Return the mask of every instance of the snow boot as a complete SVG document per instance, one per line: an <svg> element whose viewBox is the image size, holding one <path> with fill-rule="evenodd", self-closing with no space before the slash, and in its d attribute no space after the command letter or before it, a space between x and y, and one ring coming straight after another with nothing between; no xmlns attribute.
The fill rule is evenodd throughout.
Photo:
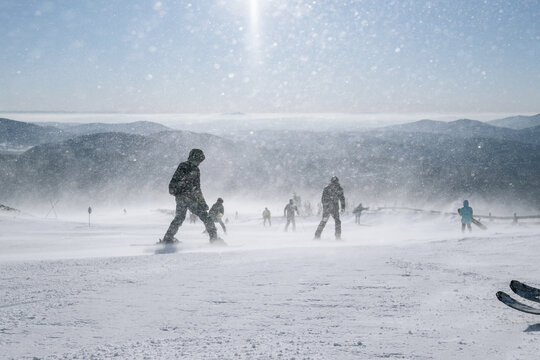
<svg viewBox="0 0 540 360"><path fill-rule="evenodd" d="M158 244L173 244L181 242L176 238L174 237L171 239L159 239Z"/></svg>

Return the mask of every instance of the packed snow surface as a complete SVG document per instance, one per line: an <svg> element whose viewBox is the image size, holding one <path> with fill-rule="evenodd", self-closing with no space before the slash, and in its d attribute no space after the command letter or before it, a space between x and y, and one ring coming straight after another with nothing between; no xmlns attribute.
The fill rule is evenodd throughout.
<svg viewBox="0 0 540 360"><path fill-rule="evenodd" d="M185 223L178 233L181 244L168 247L153 245L167 227L173 216L163 212L146 210L117 215L95 215L90 226L83 220L45 219L22 214L0 216L0 358L100 359L105 358L146 359L453 359L535 359L540 352L540 317L521 313L507 307L495 298L496 290L511 292L508 287L509 280L517 279L534 286L540 286L538 267L540 225L530 222L513 226L506 222L487 222L487 232L474 227L472 234L461 234L458 217L386 211L365 213L359 227L349 215L343 218L343 241L334 241L332 219L328 222L321 241L312 241L319 218L297 218L297 231L283 233L283 218L274 217L272 227L264 227L257 215L242 214L228 224L229 234L222 236L230 246L210 247L201 223Z"/></svg>

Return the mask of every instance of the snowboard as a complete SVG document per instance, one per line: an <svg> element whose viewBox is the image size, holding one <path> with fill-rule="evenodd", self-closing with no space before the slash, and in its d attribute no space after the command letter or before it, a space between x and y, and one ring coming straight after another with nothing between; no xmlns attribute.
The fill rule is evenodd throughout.
<svg viewBox="0 0 540 360"><path fill-rule="evenodd" d="M175 240L174 242L164 242L160 239L158 242L151 244L131 244L131 246L137 246L154 247L158 246L165 247L175 247L179 245L183 244L183 242L176 239ZM210 246L215 247L225 247L229 245L221 238L219 239L209 243Z"/></svg>
<svg viewBox="0 0 540 360"><path fill-rule="evenodd" d="M527 285L516 280L512 280L510 284L510 287L514 293L526 299L531 301L540 303L540 289Z"/></svg>
<svg viewBox="0 0 540 360"><path fill-rule="evenodd" d="M472 221L472 223L479 227L479 228L483 230L487 230L487 226L486 226L479 221L473 218Z"/></svg>
<svg viewBox="0 0 540 360"><path fill-rule="evenodd" d="M540 315L540 309L532 307L516 300L504 292L500 291L496 293L497 298L502 302L508 306L519 311L520 311L531 314Z"/></svg>
<svg viewBox="0 0 540 360"><path fill-rule="evenodd" d="M180 241L176 238L171 242L169 240L168 242L162 241L164 240L160 238L158 242L156 242L156 245L165 245L165 246L178 244L182 242Z"/></svg>

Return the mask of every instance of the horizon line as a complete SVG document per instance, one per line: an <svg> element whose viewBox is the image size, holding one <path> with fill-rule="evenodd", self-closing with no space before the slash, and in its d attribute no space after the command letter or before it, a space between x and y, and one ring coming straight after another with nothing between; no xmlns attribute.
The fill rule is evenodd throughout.
<svg viewBox="0 0 540 360"><path fill-rule="evenodd" d="M518 114L516 116L529 116L540 115L540 111L497 111L493 112L485 111L459 111L455 112L437 111L412 111L398 112L394 111L384 112L369 111L363 112L282 112L244 112L240 111L222 112L217 111L215 112L143 112L121 111L80 111L58 110L0 110L0 114L7 114L11 113L22 114L121 114L144 115L171 115L184 114L217 115L224 115L237 116L258 114L256 115L275 114L304 115L314 115L318 114L325 115L340 114L345 115L396 114L400 115L431 114L452 115L453 114Z"/></svg>

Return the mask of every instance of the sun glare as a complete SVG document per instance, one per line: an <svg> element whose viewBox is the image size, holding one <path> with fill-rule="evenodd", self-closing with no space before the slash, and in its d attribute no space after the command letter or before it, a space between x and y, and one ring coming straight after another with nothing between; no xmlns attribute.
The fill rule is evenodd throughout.
<svg viewBox="0 0 540 360"><path fill-rule="evenodd" d="M258 65L261 61L260 47L261 37L261 0L249 0L249 29L248 33L249 38L248 41L251 54L252 58L252 65Z"/></svg>
<svg viewBox="0 0 540 360"><path fill-rule="evenodd" d="M250 14L250 20L251 26L255 28L258 26L259 20L259 0L249 0Z"/></svg>

